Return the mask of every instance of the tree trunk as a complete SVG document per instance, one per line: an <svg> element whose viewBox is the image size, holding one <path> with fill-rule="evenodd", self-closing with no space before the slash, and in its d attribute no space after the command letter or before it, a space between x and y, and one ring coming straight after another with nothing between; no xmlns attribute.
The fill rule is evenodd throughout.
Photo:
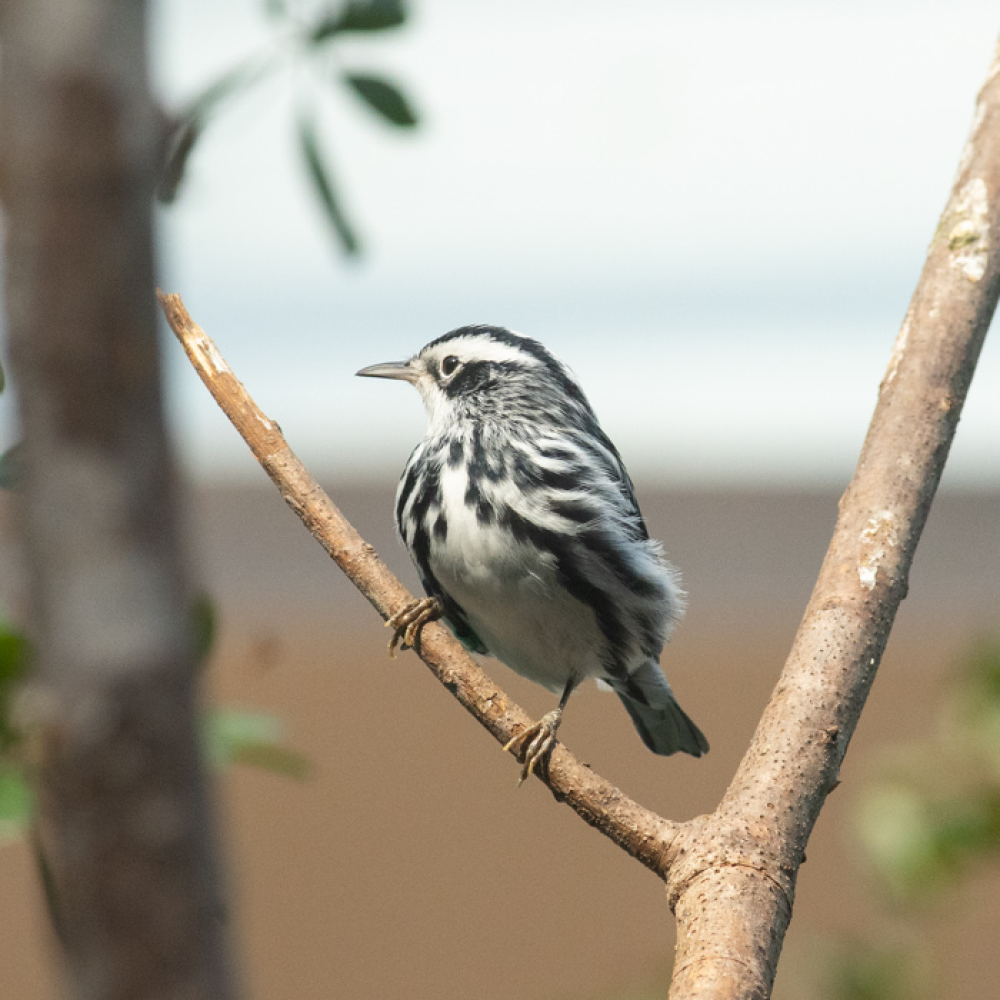
<svg viewBox="0 0 1000 1000"><path fill-rule="evenodd" d="M0 5L0 37L3 41L0 188L6 214L6 290L10 351L24 434L23 528L28 555L35 662L21 717L38 798L38 842L51 878L52 900L74 995L89 998L216 998L230 996L219 885L211 844L208 800L196 729L196 678L185 573L175 511L176 490L164 429L153 295L152 196L159 158L158 120L147 82L145 4L104 0L4 0Z"/></svg>

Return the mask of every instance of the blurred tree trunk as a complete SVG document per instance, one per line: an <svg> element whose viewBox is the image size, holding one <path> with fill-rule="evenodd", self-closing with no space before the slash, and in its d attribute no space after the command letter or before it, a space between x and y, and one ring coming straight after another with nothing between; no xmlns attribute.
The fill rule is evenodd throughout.
<svg viewBox="0 0 1000 1000"><path fill-rule="evenodd" d="M0 189L5 210L7 323L24 436L23 526L28 552L36 665L22 708L39 807L38 838L49 870L59 932L67 955L71 994L88 998L217 998L230 996L218 875L211 845L208 801L196 730L196 676L184 568L175 512L175 487L163 424L153 293L152 196L159 158L158 123L147 80L145 3L107 0L0 0L0 39L2 43Z"/></svg>

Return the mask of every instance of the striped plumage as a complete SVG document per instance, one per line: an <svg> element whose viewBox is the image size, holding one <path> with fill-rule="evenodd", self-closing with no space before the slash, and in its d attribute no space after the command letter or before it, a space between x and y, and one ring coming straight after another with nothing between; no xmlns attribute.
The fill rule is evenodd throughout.
<svg viewBox="0 0 1000 1000"><path fill-rule="evenodd" d="M405 364L372 366L358 374L407 379L421 392L429 417L428 433L409 458L397 492L396 521L429 597L435 598L449 626L468 649L497 657L519 673L564 696L559 710L573 688L588 676L607 682L621 697L647 747L660 754L682 751L699 756L709 748L703 736L678 706L658 665L660 653L684 607L677 576L649 537L626 470L573 375L540 344L495 326L462 327L433 341Z"/></svg>

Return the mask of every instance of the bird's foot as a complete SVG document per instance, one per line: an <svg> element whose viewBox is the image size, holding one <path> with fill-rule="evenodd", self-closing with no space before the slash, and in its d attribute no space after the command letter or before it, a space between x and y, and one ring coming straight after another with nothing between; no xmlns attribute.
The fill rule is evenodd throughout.
<svg viewBox="0 0 1000 1000"><path fill-rule="evenodd" d="M436 598L427 597L410 603L386 620L385 627L393 628L393 634L388 645L389 656L395 659L395 651L398 645L404 650L415 646L419 640L419 634L424 625L443 617L443 608Z"/></svg>
<svg viewBox="0 0 1000 1000"><path fill-rule="evenodd" d="M518 783L518 788L533 773L538 765L551 751L556 741L556 734L562 719L562 708L557 708L512 738L504 747L504 751L511 751L517 756L524 752L522 771Z"/></svg>

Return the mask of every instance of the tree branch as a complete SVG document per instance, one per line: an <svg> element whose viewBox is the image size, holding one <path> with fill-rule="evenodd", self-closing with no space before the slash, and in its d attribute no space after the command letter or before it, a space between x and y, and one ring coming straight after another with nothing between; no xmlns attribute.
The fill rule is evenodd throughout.
<svg viewBox="0 0 1000 1000"><path fill-rule="evenodd" d="M1000 50L979 98L974 126L951 195L929 251L922 276L894 348L854 478L843 498L833 539L786 665L742 763L716 812L682 824L671 823L636 804L576 760L558 743L543 780L559 799L666 880L679 924L672 998L764 998L769 996L794 897L795 881L809 835L837 775L878 666L898 605L905 595L910 565L953 437L978 355L1000 294L1000 256L994 248L1000 220ZM294 457L275 424L259 412L207 336L191 320L178 296L159 294L164 313L199 373L293 509L384 618L412 599ZM426 628L419 653L436 676L498 741L505 742L529 720L473 662L442 626Z"/></svg>
<svg viewBox="0 0 1000 1000"><path fill-rule="evenodd" d="M833 538L783 672L743 760L717 811L706 822L690 826L680 839L689 847L668 879L678 918L677 965L671 997L767 997L791 911L796 874L804 858L805 846L827 794L836 786L840 767L876 673L900 601L905 597L911 563L950 447L978 357L1000 293L1000 45L977 103L972 130L949 198L928 251L923 271L895 344L853 480L843 497ZM743 940L738 952L749 965L735 972L728 956L715 945L713 927L727 927Z"/></svg>

